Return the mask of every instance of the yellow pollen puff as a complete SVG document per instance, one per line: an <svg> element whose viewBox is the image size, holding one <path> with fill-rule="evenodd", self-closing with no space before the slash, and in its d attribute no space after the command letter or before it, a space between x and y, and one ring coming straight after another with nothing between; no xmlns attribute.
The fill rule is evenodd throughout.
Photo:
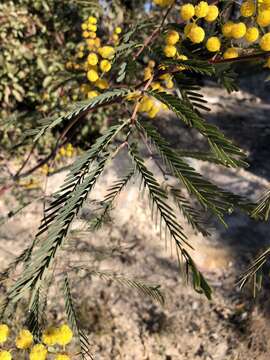
<svg viewBox="0 0 270 360"><path fill-rule="evenodd" d="M100 68L102 72L109 72L111 69L111 62L105 59L106 60L102 60L100 63Z"/></svg>
<svg viewBox="0 0 270 360"><path fill-rule="evenodd" d="M88 31L83 31L82 35L84 38L88 38L90 34L89 33Z"/></svg>
<svg viewBox="0 0 270 360"><path fill-rule="evenodd" d="M91 31L90 33L89 31L89 36L91 39L95 39L97 35L96 34L95 32Z"/></svg>
<svg viewBox="0 0 270 360"><path fill-rule="evenodd" d="M120 33L121 35L122 31L121 27L116 27L114 31L115 33L119 35Z"/></svg>
<svg viewBox="0 0 270 360"><path fill-rule="evenodd" d="M88 30L92 32L96 32L97 30L97 25L92 24L88 24Z"/></svg>
<svg viewBox="0 0 270 360"><path fill-rule="evenodd" d="M174 1L175 0L153 0L153 2L157 5L161 7L166 7L171 5Z"/></svg>
<svg viewBox="0 0 270 360"><path fill-rule="evenodd" d="M246 32L246 25L242 22L235 24L232 26L231 33L231 37L235 39L239 39L245 36Z"/></svg>
<svg viewBox="0 0 270 360"><path fill-rule="evenodd" d="M205 1L200 1L198 5L195 6L195 15L199 18L203 18L207 16L209 7L207 2Z"/></svg>
<svg viewBox="0 0 270 360"><path fill-rule="evenodd" d="M223 36L228 38L229 36L230 38L231 34L234 23L230 21L226 22L222 27L222 32Z"/></svg>
<svg viewBox="0 0 270 360"><path fill-rule="evenodd" d="M98 56L94 53L90 53L87 58L88 64L92 65L93 66L97 65L98 61Z"/></svg>
<svg viewBox="0 0 270 360"><path fill-rule="evenodd" d="M99 39L98 37L94 39L94 44L98 49L101 45L101 42L100 37Z"/></svg>
<svg viewBox="0 0 270 360"><path fill-rule="evenodd" d="M103 79L98 79L95 84L95 86L102 90L108 89L109 87L109 85L107 81Z"/></svg>
<svg viewBox="0 0 270 360"><path fill-rule="evenodd" d="M224 59L230 59L237 58L239 56L238 51L236 48L228 48L223 55Z"/></svg>
<svg viewBox="0 0 270 360"><path fill-rule="evenodd" d="M191 19L195 14L195 9L193 5L189 3L182 5L180 11L181 18L185 21L187 21Z"/></svg>
<svg viewBox="0 0 270 360"><path fill-rule="evenodd" d="M148 113L148 116L151 118L157 117L156 116L160 110L160 107L154 104L151 109Z"/></svg>
<svg viewBox="0 0 270 360"><path fill-rule="evenodd" d="M240 8L240 12L243 17L250 17L255 14L256 8L254 1L250 0L243 2Z"/></svg>
<svg viewBox="0 0 270 360"><path fill-rule="evenodd" d="M64 346L65 346L71 342L73 335L73 333L71 329L70 329L68 325L63 325L59 328L58 343L59 345Z"/></svg>
<svg viewBox="0 0 270 360"><path fill-rule="evenodd" d="M148 67L152 68L156 67L154 66L156 65L154 60L150 60L148 63Z"/></svg>
<svg viewBox="0 0 270 360"><path fill-rule="evenodd" d="M140 102L138 109L139 112L149 112L152 108L154 104L153 100L149 97L147 96L143 96L142 100Z"/></svg>
<svg viewBox="0 0 270 360"><path fill-rule="evenodd" d="M88 99L90 99L98 96L99 94L97 91L93 90L91 92L90 90L87 94Z"/></svg>
<svg viewBox="0 0 270 360"><path fill-rule="evenodd" d="M16 347L19 349L27 349L32 346L33 340L33 336L30 331L26 329L22 329L19 333L19 334L16 339Z"/></svg>
<svg viewBox="0 0 270 360"><path fill-rule="evenodd" d="M57 354L55 358L55 360L71 360L69 356L64 354Z"/></svg>
<svg viewBox="0 0 270 360"><path fill-rule="evenodd" d="M257 41L259 37L259 32L258 28L254 27L249 27L251 28L248 28L246 33L245 36L245 40L250 43Z"/></svg>
<svg viewBox="0 0 270 360"><path fill-rule="evenodd" d="M220 50L221 44L221 43L218 37L211 37L207 40L206 45L206 47L208 51L212 52L216 52Z"/></svg>
<svg viewBox="0 0 270 360"><path fill-rule="evenodd" d="M270 10L264 10L260 12L259 13L256 20L259 26L260 25L261 27L265 27L270 25Z"/></svg>
<svg viewBox="0 0 270 360"><path fill-rule="evenodd" d="M145 81L151 78L152 74L152 68L148 67L147 66L144 70L144 79Z"/></svg>
<svg viewBox="0 0 270 360"><path fill-rule="evenodd" d="M97 18L92 16L91 15L88 19L88 22L91 24L95 24L93 25L97 24Z"/></svg>
<svg viewBox="0 0 270 360"><path fill-rule="evenodd" d="M208 22L212 22L216 20L219 14L219 10L217 6L215 5L210 5L208 8L208 12L206 16L205 15L205 20Z"/></svg>
<svg viewBox="0 0 270 360"><path fill-rule="evenodd" d="M84 23L81 25L82 30L84 30L84 31L88 29L88 24Z"/></svg>
<svg viewBox="0 0 270 360"><path fill-rule="evenodd" d="M262 36L262 38L260 40L260 46L262 50L266 51L270 51L270 32L269 32Z"/></svg>
<svg viewBox="0 0 270 360"><path fill-rule="evenodd" d="M194 43L200 43L204 40L205 36L205 33L203 28L198 26L193 26L189 32L188 35L189 39Z"/></svg>
<svg viewBox="0 0 270 360"><path fill-rule="evenodd" d="M175 56L177 52L177 51L176 47L171 45L166 45L168 46L165 46L163 50L164 54L166 57L171 58Z"/></svg>
<svg viewBox="0 0 270 360"><path fill-rule="evenodd" d="M46 329L43 334L42 337L42 342L47 345L50 346L52 346L56 344L57 342L58 333L58 329L55 327L51 327L47 329ZM60 154L62 155L66 155L66 153L65 149L61 148L60 150Z"/></svg>
<svg viewBox="0 0 270 360"><path fill-rule="evenodd" d="M87 77L90 82L96 82L98 80L99 76L96 70L92 69L87 72Z"/></svg>
<svg viewBox="0 0 270 360"><path fill-rule="evenodd" d="M12 356L10 352L5 350L0 350L0 360L12 360Z"/></svg>
<svg viewBox="0 0 270 360"><path fill-rule="evenodd" d="M47 356L48 351L47 351L46 347L42 344L37 344L33 346L29 355L29 359L32 360L45 360Z"/></svg>
<svg viewBox="0 0 270 360"><path fill-rule="evenodd" d="M0 344L2 344L6 341L8 337L10 332L9 327L5 324L0 324Z"/></svg>
<svg viewBox="0 0 270 360"><path fill-rule="evenodd" d="M171 30L173 31L169 31L166 35L166 36L165 40L167 45L175 45L178 41L179 43L180 37L177 31Z"/></svg>
<svg viewBox="0 0 270 360"><path fill-rule="evenodd" d="M115 49L113 47L109 46L104 46L98 49L100 50L98 50L99 54L103 57L101 58L108 59L112 59L115 53Z"/></svg>

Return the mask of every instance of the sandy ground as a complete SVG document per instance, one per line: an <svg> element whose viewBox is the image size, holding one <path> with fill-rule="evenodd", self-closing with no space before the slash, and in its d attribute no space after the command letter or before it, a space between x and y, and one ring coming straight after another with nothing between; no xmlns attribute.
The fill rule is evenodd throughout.
<svg viewBox="0 0 270 360"><path fill-rule="evenodd" d="M213 219L209 219L212 229L212 237L206 238L195 234L182 219L187 236L195 249L193 256L213 288L213 300L209 301L186 284L180 276L175 257L171 256L150 219L147 197L140 194L138 181L133 181L118 199L117 206L112 213L112 222L96 233L87 232L86 222L91 220L92 206L89 199L74 224L69 239L70 249L64 251L73 259L102 270L109 270L132 278L141 279L147 283L159 284L166 297L166 305L162 306L126 287L92 277L81 279L72 277L73 291L82 324L89 337L96 360L144 360L194 360L198 359L209 360L265 360L270 358L269 329L269 287L267 283L259 297L254 301L248 289L241 293L235 283L241 273L258 251L269 244L269 224L257 223L236 211L226 218L230 228L226 229ZM219 185L236 193L248 196L254 200L269 186L269 167L268 124L269 104L261 98L244 91L230 98L224 91L208 85L204 92L213 109L208 120L215 122L229 135L233 134L235 141L240 143L249 154L251 166L244 170L226 170L197 160L191 164ZM0 263L1 269L30 242L42 216L43 203L35 202L0 228ZM167 116L157 121L157 125L175 147L187 148L191 144L200 144L199 137L179 124L179 120ZM125 168L127 160L123 152L108 168L94 190L91 199L101 200L110 182ZM59 294L54 286L49 303L49 317L59 322L63 317L56 303ZM62 184L66 171L50 176L46 189L48 195ZM4 215L11 209L15 201L10 192L0 199L0 212ZM160 174L152 159L146 162L160 179ZM265 156L261 167L256 163L261 151ZM78 255L74 256L74 247Z"/></svg>

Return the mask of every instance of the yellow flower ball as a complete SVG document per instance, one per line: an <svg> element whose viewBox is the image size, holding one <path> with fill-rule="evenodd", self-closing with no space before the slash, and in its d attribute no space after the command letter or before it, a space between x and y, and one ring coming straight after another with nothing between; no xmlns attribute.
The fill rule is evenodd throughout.
<svg viewBox="0 0 270 360"><path fill-rule="evenodd" d="M259 37L259 32L258 28L254 27L249 27L251 28L248 28L246 33L245 36L245 40L250 43L257 41Z"/></svg>
<svg viewBox="0 0 270 360"><path fill-rule="evenodd" d="M205 1L200 1L198 5L195 6L195 15L199 18L203 18L207 16L209 8L208 3Z"/></svg>
<svg viewBox="0 0 270 360"><path fill-rule="evenodd" d="M222 33L224 37L230 37L231 35L232 30L234 23L230 21L226 22L222 27Z"/></svg>
<svg viewBox="0 0 270 360"><path fill-rule="evenodd" d="M217 6L215 5L210 5L208 8L208 12L206 16L205 15L205 20L208 22L212 22L216 20L219 14L219 10Z"/></svg>
<svg viewBox="0 0 270 360"><path fill-rule="evenodd" d="M95 32L91 31L90 33L89 31L89 36L91 39L95 39L97 35L96 34Z"/></svg>
<svg viewBox="0 0 270 360"><path fill-rule="evenodd" d="M73 333L69 326L67 325L62 325L59 329L58 338L57 343L62 346L65 346L70 343L73 337Z"/></svg>
<svg viewBox="0 0 270 360"><path fill-rule="evenodd" d="M99 76L96 70L92 69L87 72L87 77L90 82L96 82L99 78Z"/></svg>
<svg viewBox="0 0 270 360"><path fill-rule="evenodd" d="M188 36L189 33L192 28L198 26L194 23L188 23L190 24L186 24L184 28L184 32L185 36Z"/></svg>
<svg viewBox="0 0 270 360"><path fill-rule="evenodd" d="M163 52L165 56L169 58L173 58L176 55L177 51L176 47L171 45L168 45L164 47Z"/></svg>
<svg viewBox="0 0 270 360"><path fill-rule="evenodd" d="M88 30L92 32L96 32L97 30L97 25L92 24L88 24Z"/></svg>
<svg viewBox="0 0 270 360"><path fill-rule="evenodd" d="M248 0L243 2L240 8L240 12L243 17L250 17L255 14L256 8L255 4L253 0Z"/></svg>
<svg viewBox="0 0 270 360"><path fill-rule="evenodd" d="M262 38L260 40L260 46L262 50L266 51L270 51L270 32L269 32L262 36Z"/></svg>
<svg viewBox="0 0 270 360"><path fill-rule="evenodd" d="M115 53L115 49L113 47L109 46L104 46L100 48L99 47L98 51L102 58L107 59L112 59L114 57Z"/></svg>
<svg viewBox="0 0 270 360"><path fill-rule="evenodd" d="M100 64L100 68L102 72L109 72L111 69L111 62L105 59L101 61Z"/></svg>
<svg viewBox="0 0 270 360"><path fill-rule="evenodd" d="M109 85L107 81L103 79L99 79L95 82L95 86L102 90L104 90L109 88Z"/></svg>
<svg viewBox="0 0 270 360"><path fill-rule="evenodd" d="M180 13L181 17L184 21L187 21L191 19L195 14L195 9L193 5L189 3L182 5L180 9Z"/></svg>
<svg viewBox="0 0 270 360"><path fill-rule="evenodd" d="M139 112L148 112L152 109L153 105L154 104L152 99L151 98L147 96L143 96L142 100L140 102L138 109Z"/></svg>
<svg viewBox="0 0 270 360"><path fill-rule="evenodd" d="M144 70L144 79L145 81L151 78L152 74L152 68L150 67L146 67Z"/></svg>
<svg viewBox="0 0 270 360"><path fill-rule="evenodd" d="M180 37L177 31L171 30L173 31L169 31L166 35L166 36L165 40L167 45L174 45L179 42L180 38Z"/></svg>
<svg viewBox="0 0 270 360"><path fill-rule="evenodd" d="M166 7L171 5L174 1L175 0L153 0L153 2L157 5L161 7Z"/></svg>
<svg viewBox="0 0 270 360"><path fill-rule="evenodd" d="M88 22L91 24L95 24L93 25L97 24L97 18L92 16L91 15L88 19Z"/></svg>
<svg viewBox="0 0 270 360"><path fill-rule="evenodd" d="M19 349L26 349L30 348L33 342L33 336L29 330L25 329L24 329L20 331L19 334L16 339L16 347Z"/></svg>
<svg viewBox="0 0 270 360"><path fill-rule="evenodd" d="M94 53L90 53L87 58L88 64L93 66L97 65L98 61L98 56Z"/></svg>
<svg viewBox="0 0 270 360"><path fill-rule="evenodd" d="M10 352L9 351L1 350L0 351L0 360L12 360L12 356Z"/></svg>
<svg viewBox="0 0 270 360"><path fill-rule="evenodd" d="M98 48L101 46L101 39L97 37L97 38L94 39L94 46Z"/></svg>
<svg viewBox="0 0 270 360"><path fill-rule="evenodd" d="M150 111L149 110L148 115L151 119L152 118L156 117L156 116L160 110L160 107L154 104Z"/></svg>
<svg viewBox="0 0 270 360"><path fill-rule="evenodd" d="M88 31L83 31L82 35L84 38L88 38L90 34L89 33Z"/></svg>
<svg viewBox="0 0 270 360"><path fill-rule="evenodd" d="M87 98L90 99L91 99L98 96L99 94L97 91L93 90L91 92L90 90L87 94Z"/></svg>
<svg viewBox="0 0 270 360"><path fill-rule="evenodd" d="M156 65L154 60L150 60L148 63L148 65L150 68L154 68L155 66Z"/></svg>
<svg viewBox="0 0 270 360"><path fill-rule="evenodd" d="M45 330L42 336L42 342L47 345L50 346L52 346L56 344L57 342L58 333L58 329L55 327L49 327L49 328ZM60 152L62 149L61 147ZM64 151L66 150L64 149L63 149ZM86 88L87 90L87 87Z"/></svg>
<svg viewBox="0 0 270 360"><path fill-rule="evenodd" d="M228 48L223 55L224 59L230 59L237 58L239 56L238 51L236 48Z"/></svg>
<svg viewBox="0 0 270 360"><path fill-rule="evenodd" d="M261 27L265 27L270 25L270 10L264 10L260 12L259 13L256 20L259 26L260 25Z"/></svg>
<svg viewBox="0 0 270 360"><path fill-rule="evenodd" d="M215 36L211 37L207 40L206 45L207 50L211 52L216 52L220 50L221 44L221 43L218 37L213 37Z"/></svg>
<svg viewBox="0 0 270 360"><path fill-rule="evenodd" d="M116 27L114 31L115 33L119 35L120 33L121 35L122 31L121 27Z"/></svg>
<svg viewBox="0 0 270 360"><path fill-rule="evenodd" d="M84 23L81 25L82 30L84 31L88 29L88 24Z"/></svg>
<svg viewBox="0 0 270 360"><path fill-rule="evenodd" d="M0 324L0 344L2 344L6 341L8 337L10 332L9 327L5 324Z"/></svg>
<svg viewBox="0 0 270 360"><path fill-rule="evenodd" d="M205 33L203 28L198 26L193 26L190 31L188 35L189 39L195 44L200 43L204 40L205 36Z"/></svg>
<svg viewBox="0 0 270 360"><path fill-rule="evenodd" d="M232 26L231 33L231 37L235 39L239 39L245 36L246 32L246 25L242 22L235 24Z"/></svg>
<svg viewBox="0 0 270 360"><path fill-rule="evenodd" d="M46 348L43 344L37 344L33 346L30 352L29 357L30 360L45 360L47 358L47 354L48 352Z"/></svg>
<svg viewBox="0 0 270 360"><path fill-rule="evenodd" d="M71 360L71 359L68 355L62 354L57 354L55 358L55 360Z"/></svg>

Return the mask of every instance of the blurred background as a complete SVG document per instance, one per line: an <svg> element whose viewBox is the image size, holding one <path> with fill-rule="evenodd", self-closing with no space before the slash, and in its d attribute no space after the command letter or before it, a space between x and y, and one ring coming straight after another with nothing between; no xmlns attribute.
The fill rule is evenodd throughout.
<svg viewBox="0 0 270 360"><path fill-rule="evenodd" d="M80 319L91 343L95 359L160 360L180 359L195 360L240 360L245 359L268 360L270 355L269 333L270 302L268 272L260 295L253 300L250 287L241 292L235 282L255 256L270 245L270 224L255 221L237 211L227 216L228 229L210 217L208 220L212 235L206 238L194 233L182 219L186 233L195 250L193 256L214 289L213 300L209 301L198 294L181 279L176 261L164 247L157 231L149 220L151 214L147 200L140 196L139 183L133 181L118 200L118 205L104 229L92 234L85 224L91 221L93 209L126 161L124 155L112 162L73 226L66 251L71 257L73 245L77 249L79 258L89 262L98 268L111 270L152 283L160 284L166 296L164 308L120 285L91 278L73 282ZM8 0L0 2L0 228L0 271L29 243L37 229L44 207L43 198L47 199L61 185L73 159L92 144L115 119L111 111L98 111L69 133L55 164L49 172L46 164L34 172L18 180L15 185L10 179L21 168L32 142L24 135L46 117L62 113L71 102L83 99L81 93L82 73L68 63L79 58L81 39L81 22L90 15L100 16L100 34L105 36L118 25L124 29L143 18L155 14L156 10L149 1L33 0ZM240 90L229 94L210 79L202 77L198 78L212 111L205 114L207 121L214 123L248 154L249 167L245 169L224 169L202 160L192 160L192 166L220 186L255 201L269 187L270 173L270 91L269 70L256 63L244 63L236 66ZM170 112L161 112L154 123L176 150L204 150L207 146L199 135L182 124ZM42 139L35 150L30 168L50 154L61 128L56 128L54 132ZM59 323L63 316L63 304L57 302L56 287L51 287L48 318ZM148 158L147 162L157 177L161 175L153 160Z"/></svg>

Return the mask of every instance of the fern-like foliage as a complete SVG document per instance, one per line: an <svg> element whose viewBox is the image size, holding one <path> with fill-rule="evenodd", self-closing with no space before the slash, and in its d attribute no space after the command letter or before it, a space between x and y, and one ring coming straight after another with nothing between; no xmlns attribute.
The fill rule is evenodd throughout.
<svg viewBox="0 0 270 360"><path fill-rule="evenodd" d="M188 279L189 271L191 269L194 281L194 287L196 291L202 291L207 297L211 298L211 290L203 276L197 269L191 257L185 248L186 247L191 247L187 240L186 236L183 232L183 228L179 223L173 209L168 203L168 197L166 193L155 178L152 172L148 170L143 161L134 147L130 146L129 152L138 173L141 176L144 187L148 190L151 205L152 215L155 220L160 223L160 231L162 230L162 226L165 225L165 241L168 233L171 241L171 249L172 247L172 240L174 240L176 252L179 259L179 264L186 263L185 273Z"/></svg>
<svg viewBox="0 0 270 360"><path fill-rule="evenodd" d="M183 195L181 190L176 188L171 187L169 190L169 193L172 197L174 201L177 205L182 214L195 231L199 232L204 236L208 236L211 234L206 230L206 226L205 222L202 217L201 212L196 209L192 206L191 205L187 198Z"/></svg>
<svg viewBox="0 0 270 360"><path fill-rule="evenodd" d="M215 126L206 122L190 105L189 103L173 95L162 92L152 91L148 91L148 94L154 97L166 105L186 124L194 128L200 132L208 141L208 143L212 152L223 165L228 166L235 167L247 165L245 161L243 160L244 156L243 152L229 140L225 137L223 133Z"/></svg>
<svg viewBox="0 0 270 360"><path fill-rule="evenodd" d="M113 205L116 199L117 198L133 176L134 174L134 169L130 169L124 177L120 179L115 181L112 186L108 189L107 194L102 204L103 208L103 210L101 214L94 220L94 224L93 225L95 229L99 229L102 225L108 216L110 211L113 207Z"/></svg>
<svg viewBox="0 0 270 360"><path fill-rule="evenodd" d="M123 98L128 94L129 90L127 89L115 89L113 90L107 91L100 95L89 100L76 103L71 111L59 117L55 118L49 118L44 120L41 127L32 131L29 135L35 134L33 141L37 141L41 137L48 131L52 129L58 125L64 122L73 120L78 117L81 117L85 115L92 109L111 104Z"/></svg>
<svg viewBox="0 0 270 360"><path fill-rule="evenodd" d="M124 123L111 127L85 154L75 161L62 187L54 195L55 199L49 207L38 231L37 238L48 230L47 238L34 253L29 266L27 266L22 276L14 285L8 295L10 301L18 301L30 287L37 290L50 265L58 250L61 246L71 223L77 213L85 200L89 192L93 187L97 179L103 170L105 165L106 160L109 156L108 154L99 160L95 168L90 171L89 167L101 154L106 148L114 137L128 124ZM35 291L32 291L32 299L34 299Z"/></svg>
<svg viewBox="0 0 270 360"><path fill-rule="evenodd" d="M75 307L71 292L68 276L66 274L64 281L63 288L65 303L65 307L67 316L71 327L79 340L80 349L80 353L82 360L86 360L90 359L93 360L93 358L90 352L90 345L87 337L83 330L82 330L78 319L77 316Z"/></svg>
<svg viewBox="0 0 270 360"><path fill-rule="evenodd" d="M150 297L151 299L157 301L162 305L166 302L163 294L160 289L160 285L151 285L147 284L140 280L134 279L129 278L109 271L103 271L91 268L84 266L77 266L79 267L74 266L73 269L74 271L78 270L82 270L89 276L96 276L104 280L108 280L113 281L117 283L138 291L141 295Z"/></svg>
<svg viewBox="0 0 270 360"><path fill-rule="evenodd" d="M262 219L265 221L268 221L270 216L270 190L268 190L262 197L258 202L251 214L252 217Z"/></svg>
<svg viewBox="0 0 270 360"><path fill-rule="evenodd" d="M154 127L147 123L138 122L137 127L139 131L146 135L149 140L156 148L165 164L171 173L181 181L191 195L194 195L204 209L209 210L224 223L224 215L233 211L234 207L239 207L247 212L248 207L240 196L230 193L221 189L217 186L206 179L180 157L179 154L172 149L165 139L164 140Z"/></svg>
<svg viewBox="0 0 270 360"><path fill-rule="evenodd" d="M241 277L238 283L242 289L250 280L253 284L253 292L255 298L257 292L261 289L261 285L263 276L263 268L265 264L266 264L270 257L270 248L268 248L252 262L251 266L247 270ZM251 216L256 219L260 219L265 221L269 221L270 215L270 191L268 190L258 201L256 205L251 212Z"/></svg>

